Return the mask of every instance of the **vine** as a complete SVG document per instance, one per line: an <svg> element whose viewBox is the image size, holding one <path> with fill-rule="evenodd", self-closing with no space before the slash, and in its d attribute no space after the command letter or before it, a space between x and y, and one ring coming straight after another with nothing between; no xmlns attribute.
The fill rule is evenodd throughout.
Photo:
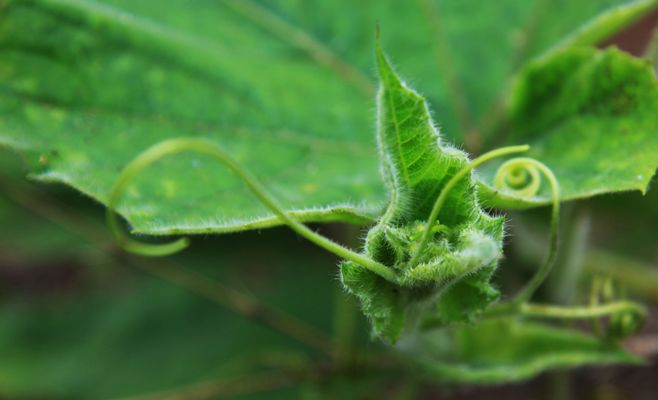
<svg viewBox="0 0 658 400"><path fill-rule="evenodd" d="M552 204L549 251L546 259L531 279L510 302L497 304L485 314L490 317L513 314L529 317L569 319L592 319L596 333L601 330L598 318L607 316L611 317L610 330L617 330L616 338L625 336L638 328L647 312L643 306L629 301L611 301L600 305L597 300L602 292L605 300L610 300L612 296L609 282L606 291L595 281L590 303L588 307L565 307L528 303L530 299L551 271L557 256L560 206L558 181L549 167L534 159L522 156L505 161L497 170L494 180L495 188L520 197L535 197L541 188L541 174L550 184ZM143 170L163 158L184 152L193 152L213 157L240 178L261 203L269 209L294 231L320 247L344 259L352 262L395 284L403 282L393 268L383 264L364 254L353 251L311 230L286 212L279 204L250 173L218 146L206 140L189 138L176 138L163 141L152 146L133 159L120 173L110 195L107 212L107 221L113 236L121 247L129 252L145 256L166 256L185 249L190 243L188 238L181 238L172 242L159 244L146 243L130 238L121 227L116 211L121 196L131 181ZM475 168L492 159L529 150L529 146L521 145L495 149L478 157L454 174L441 191L425 224L420 242L407 264L412 269L427 247L435 231L431 228L436 222L439 214L451 190ZM423 325L431 328L431 322Z"/></svg>
<svg viewBox="0 0 658 400"><path fill-rule="evenodd" d="M165 244L153 244L136 241L125 234L121 227L115 211L121 195L131 181L143 170L164 157L188 151L208 155L216 159L238 176L261 202L293 230L310 241L344 259L352 261L395 283L399 280L392 268L338 244L311 230L284 211L278 203L250 173L218 146L206 140L187 138L177 138L163 141L152 146L133 159L121 172L111 192L106 217L112 233L120 246L129 252L145 256L164 256L173 254L182 250L189 246L189 238L183 238ZM454 175L443 189L436 201L427 223L428 228L433 225L451 189L474 168L494 158L530 150L528 145L519 145L500 148L484 154L468 164ZM432 229L426 229L415 256L410 262L412 266L416 258L428 244Z"/></svg>
<svg viewBox="0 0 658 400"><path fill-rule="evenodd" d="M514 303L518 304L528 301L550 273L557 256L558 250L559 218L560 213L559 186L557 179L551 170L544 164L532 158L522 157L509 160L502 164L496 173L493 184L498 188L520 197L532 197L538 193L541 185L540 172L547 178L551 188L552 208L550 224L550 237L549 252L545 261L534 276L515 298Z"/></svg>
<svg viewBox="0 0 658 400"><path fill-rule="evenodd" d="M589 306L575 306L569 307L528 303L532 296L549 274L557 258L559 241L559 217L560 213L559 186L557 179L551 170L544 164L532 158L522 157L508 160L499 167L494 178L494 185L499 189L520 197L531 197L539 193L541 185L540 174L544 175L550 184L552 205L550 224L549 252L544 262L535 274L510 303L503 303L492 309L489 315L503 315L511 312L530 317L567 319L591 319L595 332L602 336L600 317L610 317L609 330L609 336L621 338L629 335L640 327L647 313L645 306L629 301L612 301L614 296L613 283L608 279L603 285L597 278L593 282ZM607 303L599 305L599 297L602 292Z"/></svg>

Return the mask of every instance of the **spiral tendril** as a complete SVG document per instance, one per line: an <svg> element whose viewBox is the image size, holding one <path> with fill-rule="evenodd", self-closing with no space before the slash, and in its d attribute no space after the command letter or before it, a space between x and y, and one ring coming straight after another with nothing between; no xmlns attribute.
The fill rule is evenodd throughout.
<svg viewBox="0 0 658 400"><path fill-rule="evenodd" d="M550 185L552 202L549 251L547 258L528 283L519 293L512 302L518 304L529 300L551 271L557 257L558 246L559 218L560 203L559 198L560 194L558 181L551 169L539 161L529 157L519 157L508 160L499 167L494 178L494 184L496 188L508 194L526 198L535 196L539 193L541 186L541 174L545 177Z"/></svg>
<svg viewBox="0 0 658 400"><path fill-rule="evenodd" d="M518 157L507 161L500 166L494 178L494 185L503 193L525 198L537 196L541 188L541 174L547 179L551 189L552 205L549 253L545 261L528 283L509 304L501 304L490 315L507 311L518 312L525 316L570 319L591 319L595 333L602 335L601 317L608 317L608 336L614 339L626 336L638 329L646 315L646 310L640 305L629 301L616 299L615 290L611 280L603 280L597 277L594 281L590 295L590 304L586 307L557 306L528 303L533 294L543 282L555 263L558 248L559 198L559 186L556 177L546 165L532 158Z"/></svg>
<svg viewBox="0 0 658 400"><path fill-rule="evenodd" d="M523 158L516 158L507 161L500 166L496 173L494 180L494 186L500 189L503 188L516 196L525 198L534 196L539 192L541 184L541 178L539 170L534 164L529 163Z"/></svg>

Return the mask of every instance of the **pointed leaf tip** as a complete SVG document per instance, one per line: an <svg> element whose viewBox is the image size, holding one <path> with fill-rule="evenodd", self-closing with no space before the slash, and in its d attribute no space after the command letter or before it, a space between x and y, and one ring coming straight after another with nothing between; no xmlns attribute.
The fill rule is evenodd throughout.
<svg viewBox="0 0 658 400"><path fill-rule="evenodd" d="M375 48L375 53L379 77L380 79L380 84L384 86L395 85L401 85L401 81L399 79L397 75L394 71L392 66L384 52L381 45L380 39L378 37Z"/></svg>

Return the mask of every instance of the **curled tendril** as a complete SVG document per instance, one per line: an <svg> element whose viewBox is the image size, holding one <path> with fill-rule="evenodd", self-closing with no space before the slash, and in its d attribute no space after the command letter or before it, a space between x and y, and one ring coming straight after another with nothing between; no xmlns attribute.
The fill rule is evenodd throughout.
<svg viewBox="0 0 658 400"><path fill-rule="evenodd" d="M517 304L528 301L550 272L556 260L558 247L559 216L560 204L559 199L560 193L557 179L551 170L544 164L537 160L526 157L519 157L507 161L499 167L494 178L494 184L497 189L514 196L526 198L536 196L541 187L541 174L545 177L550 185L552 202L552 207L550 227L550 237L549 252L545 261L525 287L521 290L513 301Z"/></svg>
<svg viewBox="0 0 658 400"><path fill-rule="evenodd" d="M122 229L117 217L115 210L121 195L127 186L141 171L164 157L184 152L193 152L207 155L212 157L221 163L241 179L261 203L269 209L287 225L293 230L317 245L341 257L364 267L390 281L397 282L397 277L392 269L365 256L344 247L311 230L284 211L272 196L268 194L261 184L253 177L237 162L218 146L206 140L187 138L178 138L163 141L152 146L139 155L122 170L112 190L108 204L107 215L107 221L113 235L119 244L127 251L146 256L162 256L172 254L181 250L188 246L189 241L186 237L170 243L160 244L149 244L140 242L128 237Z"/></svg>
<svg viewBox="0 0 658 400"><path fill-rule="evenodd" d="M507 161L500 166L496 173L494 180L494 187L505 190L518 197L526 198L534 196L539 192L541 184L541 178L539 170L534 164L527 162L527 158L516 158Z"/></svg>

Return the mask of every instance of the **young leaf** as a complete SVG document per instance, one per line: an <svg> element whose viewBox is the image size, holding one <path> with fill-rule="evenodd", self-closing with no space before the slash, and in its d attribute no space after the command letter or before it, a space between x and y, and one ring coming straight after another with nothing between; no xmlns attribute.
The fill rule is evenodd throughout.
<svg viewBox="0 0 658 400"><path fill-rule="evenodd" d="M405 326L413 327L418 318L408 318L429 312L436 313L436 317L445 323L468 320L498 297L498 292L488 283L501 254L503 219L489 217L478 205L472 180L469 174L451 190L436 222L428 226L428 219L435 201L450 179L469 162L465 153L443 142L432 121L424 98L401 82L378 46L376 54L380 81L378 100L378 137L382 174L389 188L389 207L368 234L365 247L366 254L371 258L394 269L398 275L398 283L391 283L351 262L341 264L341 274L344 285L361 300L364 312L372 321L374 333L393 343L397 340ZM421 253L417 253L421 238L426 229L432 230L431 242Z"/></svg>
<svg viewBox="0 0 658 400"><path fill-rule="evenodd" d="M461 383L501 383L527 379L547 370L576 367L592 364L608 364L613 363L636 364L642 362L639 358L615 346L577 331L554 327L546 324L509 319L484 320L475 325L462 325L428 333L417 338L418 342L406 344L405 349L427 371L440 380Z"/></svg>
<svg viewBox="0 0 658 400"><path fill-rule="evenodd" d="M562 198L566 200L589 197L597 194L628 190L646 191L658 165L658 130L657 126L658 86L653 68L648 61L636 59L615 49L601 51L583 48L557 52L548 57L529 64L520 76L512 94L510 108L511 130L507 143L531 143L529 156L541 160L553 170L560 183ZM512 198L499 193L491 184L497 165L493 163L482 169L482 194L487 203L495 206L515 208L550 203L547 187L536 196L528 199Z"/></svg>

